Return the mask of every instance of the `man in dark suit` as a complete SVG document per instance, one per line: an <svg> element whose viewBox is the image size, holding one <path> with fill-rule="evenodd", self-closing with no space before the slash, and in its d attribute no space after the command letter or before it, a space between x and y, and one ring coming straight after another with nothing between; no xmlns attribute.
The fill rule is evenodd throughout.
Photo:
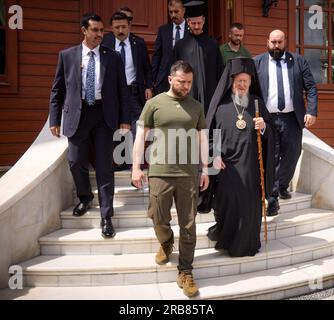
<svg viewBox="0 0 334 320"><path fill-rule="evenodd" d="M153 94L152 89L152 72L146 45L144 39L130 33L130 24L127 15L121 11L117 11L111 16L110 23L112 28L112 32L106 35L103 40L102 44L110 48L120 52L124 64L127 83L130 95L131 128L134 135L136 123L147 100L151 98ZM124 57L122 52L124 47Z"/></svg>
<svg viewBox="0 0 334 320"><path fill-rule="evenodd" d="M130 32L130 22L128 17L124 12L116 11L112 16L110 20L112 31L103 38L103 45L120 52L123 62L130 99L130 106L129 104L131 125L132 139L124 137L118 137L122 142L123 138L125 143L121 143L115 148L123 150L117 153L117 157L115 157L115 170L119 171L128 169L131 162L131 147L128 146L134 141L136 133L136 123L147 100L153 97L152 72L148 54L146 44L143 38L137 36Z"/></svg>
<svg viewBox="0 0 334 320"><path fill-rule="evenodd" d="M184 18L185 12L185 8L182 0L170 0L168 4L168 10L170 18L172 22L161 26L158 31L158 33L154 47L154 52L152 58L152 67L153 81L156 95L169 90L169 86L168 77L173 60L172 56L173 48L176 42L188 34L188 29Z"/></svg>
<svg viewBox="0 0 334 320"><path fill-rule="evenodd" d="M304 126L307 128L313 125L316 121L318 105L317 100L317 90L315 82L307 62L302 56L286 51L286 41L285 34L280 30L275 30L270 33L267 44L268 50L269 51L254 58L258 74L265 103L275 122L275 185L272 194L268 196L268 202L267 215L272 216L277 215L279 209L278 196L282 199L287 199L291 198L291 194L287 190L294 173L302 148L302 133ZM304 91L306 94L307 104L305 107L304 98Z"/></svg>
<svg viewBox="0 0 334 320"><path fill-rule="evenodd" d="M81 21L81 29L85 39L80 45L60 51L56 73L52 88L50 100L50 129L53 136L60 137L61 118L63 113L63 134L68 137L69 148L68 155L69 164L74 180L78 197L80 201L73 211L73 216L82 216L90 208L93 197L89 177L89 162L94 158L101 218L102 236L106 238L114 237L115 233L111 220L113 213L114 175L112 164L113 144L113 134L118 128L129 129L128 93L126 85L124 71L120 55L106 47L101 46L104 29L103 23L100 17L94 14L85 14ZM94 149L94 155L90 154Z"/></svg>

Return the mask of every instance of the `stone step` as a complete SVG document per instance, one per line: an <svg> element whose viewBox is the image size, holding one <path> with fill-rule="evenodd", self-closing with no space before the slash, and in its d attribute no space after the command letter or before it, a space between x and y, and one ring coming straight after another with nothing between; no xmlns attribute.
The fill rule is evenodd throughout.
<svg viewBox="0 0 334 320"><path fill-rule="evenodd" d="M148 203L148 188L140 189L130 186L122 186L124 187L117 186L119 187L115 187L114 202L114 206L120 206L128 204L136 204L140 205L144 204L147 205ZM92 192L94 195L93 203L94 207L99 205L98 200L98 193L97 189L93 189ZM76 193L74 189L73 192L73 202L75 205L79 201L76 195Z"/></svg>
<svg viewBox="0 0 334 320"><path fill-rule="evenodd" d="M43 237L40 240L42 254L49 255L78 255L87 254L91 255L104 254L154 253L158 250L159 246L153 227L136 228L128 227L117 228L117 233L115 238L110 240L106 240L101 237L101 232L100 228L92 229L61 229ZM268 240L273 240L329 228L334 226L334 212L332 211L311 208L288 213L274 217L268 217ZM199 219L203 216L210 217L212 221L205 223L201 222L197 224L197 249L209 248L213 248L215 243L212 242L206 237L208 228L214 224L214 218L211 213L206 215L198 215ZM174 247L178 249L179 227L174 223L173 229L175 237L175 243ZM262 224L262 239L264 227ZM112 219L118 222L122 220L120 220Z"/></svg>
<svg viewBox="0 0 334 320"><path fill-rule="evenodd" d="M306 262L282 267L236 275L222 276L211 278L195 279L200 291L200 295L190 300L236 299L250 299L273 300L285 299L314 292L317 289L324 289L332 287L334 283L334 256L315 260L310 263ZM71 286L53 287L28 287L21 290L12 290L8 289L0 290L0 299L7 300L120 300L189 300L183 294L175 282L176 273L173 273L174 278L173 282L121 286L117 285L113 286L108 286L108 284L100 283L96 286L77 286L74 282Z"/></svg>
<svg viewBox="0 0 334 320"><path fill-rule="evenodd" d="M139 227L152 226L151 218L147 218L147 211L148 203L143 203L143 200L140 194L133 199L138 202L142 200L142 203L132 204L134 203L128 203L127 198L130 192L123 189L119 189L117 190L125 196L124 201L115 200L114 206L115 212L115 216L113 219L115 226L120 228L129 227ZM79 229L86 228L99 228L100 224L100 213L97 206L90 210L83 216L79 218L72 216L73 208L69 208L61 213L63 228ZM286 200L280 200L280 214L310 208L312 196L307 194L293 193L292 199ZM214 219L212 214L197 214L197 222L213 222ZM173 219L171 223L175 224L177 220L176 215L175 207L174 205L171 211Z"/></svg>
<svg viewBox="0 0 334 320"><path fill-rule="evenodd" d="M153 225L151 219L147 217L147 204L138 205L130 204L126 205L114 206L115 215L112 219L113 223L116 228L145 227L150 227ZM83 217L74 217L72 214L73 208L69 208L61 213L62 227L66 229L75 229L100 228L100 212L99 207L92 207ZM198 214L195 221L198 223L215 222L214 217L212 212L205 214ZM174 205L171 210L172 219L171 224L174 225L177 223L177 215L175 207Z"/></svg>
<svg viewBox="0 0 334 320"><path fill-rule="evenodd" d="M123 170L125 171L121 171L115 172L114 176L115 178L115 186L120 186L118 187L125 186L130 186L131 184L131 171L129 170ZM90 180L92 187L96 188L96 176L94 171L90 171ZM147 170L144 170L145 174L147 174Z"/></svg>
<svg viewBox="0 0 334 320"><path fill-rule="evenodd" d="M178 255L174 251L170 258L170 262L163 266L156 265L154 259L155 253L114 255L86 255L40 256L22 263L25 286L98 286L144 284L150 284L170 282L174 282L177 269ZM228 276L287 266L310 261L334 255L334 227L324 230L269 241L267 245L263 245L261 251L254 257L231 258L226 253L212 249L200 249L195 251L194 268L194 275L196 279L204 279Z"/></svg>
<svg viewBox="0 0 334 320"><path fill-rule="evenodd" d="M147 185L144 189L138 189L129 185L127 186L119 186L115 187L114 202L114 206L120 206L129 204L148 205L149 199L148 201L149 190ZM280 212L287 212L300 209L307 207L311 207L311 203L312 195L292 192L292 198L287 200L280 200L280 206L281 206ZM94 195L93 203L94 207L99 205L98 200L98 193L97 189L93 189L92 191ZM73 191L73 204L75 205L79 201L76 195L75 189ZM298 201L300 203L299 208L295 205ZM291 205L290 207L287 205Z"/></svg>

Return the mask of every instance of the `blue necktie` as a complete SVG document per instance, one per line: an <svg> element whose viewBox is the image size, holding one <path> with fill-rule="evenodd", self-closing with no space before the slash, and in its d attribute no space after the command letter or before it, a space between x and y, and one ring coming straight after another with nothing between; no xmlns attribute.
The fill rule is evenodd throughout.
<svg viewBox="0 0 334 320"><path fill-rule="evenodd" d="M122 40L122 42L120 42L121 50L121 56L124 66L125 68L126 66L126 59L125 50L124 46L125 48L125 44Z"/></svg>
<svg viewBox="0 0 334 320"><path fill-rule="evenodd" d="M181 29L179 25L177 25L176 28L175 43L175 45L177 41L180 40L180 29Z"/></svg>
<svg viewBox="0 0 334 320"><path fill-rule="evenodd" d="M90 58L88 64L86 78L85 98L88 105L93 105L95 101L95 60L94 55L96 54L92 51L90 51Z"/></svg>
<svg viewBox="0 0 334 320"><path fill-rule="evenodd" d="M278 60L277 59L276 64L277 83L278 108L280 111L284 110L285 106L285 102L284 89L283 80L282 69L280 60Z"/></svg>

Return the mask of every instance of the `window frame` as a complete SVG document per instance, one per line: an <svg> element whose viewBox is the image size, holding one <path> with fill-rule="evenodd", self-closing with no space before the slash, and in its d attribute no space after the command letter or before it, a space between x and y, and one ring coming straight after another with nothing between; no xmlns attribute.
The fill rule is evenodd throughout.
<svg viewBox="0 0 334 320"><path fill-rule="evenodd" d="M296 4L296 1L289 1L289 13L291 16L289 20L289 36L288 45L291 51L297 52L296 51L298 48L300 53L303 56L305 49L313 49L326 50L328 51L327 58L328 67L327 71L327 75L328 79L332 83L317 83L318 90L329 91L334 90L334 80L332 77L332 67L334 64L332 61L332 51L334 51L334 42L332 38L332 27L331 18L334 17L334 8L330 0L327 8L323 8L323 12L328 14L327 19L328 31L327 29L328 42L328 46L314 45L305 45L304 42L304 14L308 9L311 5L305 5L303 0L299 0L299 5ZM298 13L299 15L299 42L298 46L296 42L297 33L296 26Z"/></svg>
<svg viewBox="0 0 334 320"><path fill-rule="evenodd" d="M14 94L18 92L18 31L10 29L8 25L8 21L10 17L8 13L9 6L17 4L15 0L5 0L5 29L4 27L5 33L6 53L5 69L5 73L2 75L0 75L0 94Z"/></svg>

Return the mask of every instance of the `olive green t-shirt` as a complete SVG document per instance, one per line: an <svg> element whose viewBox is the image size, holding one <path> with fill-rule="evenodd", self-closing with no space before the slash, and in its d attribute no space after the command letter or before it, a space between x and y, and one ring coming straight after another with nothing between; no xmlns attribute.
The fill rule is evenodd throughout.
<svg viewBox="0 0 334 320"><path fill-rule="evenodd" d="M165 93L162 93L151 99L146 103L139 119L138 124L150 129L150 141L152 141L149 147L149 177L156 176L194 176L198 174L200 161L198 139L198 131L206 128L204 109L201 104L190 96L180 99L172 97Z"/></svg>
<svg viewBox="0 0 334 320"><path fill-rule="evenodd" d="M227 42L219 47L221 53L223 62L223 66L225 67L228 61L229 60L233 58L240 57L245 57L252 58L252 56L248 50L242 45L240 47L238 51L233 51Z"/></svg>

